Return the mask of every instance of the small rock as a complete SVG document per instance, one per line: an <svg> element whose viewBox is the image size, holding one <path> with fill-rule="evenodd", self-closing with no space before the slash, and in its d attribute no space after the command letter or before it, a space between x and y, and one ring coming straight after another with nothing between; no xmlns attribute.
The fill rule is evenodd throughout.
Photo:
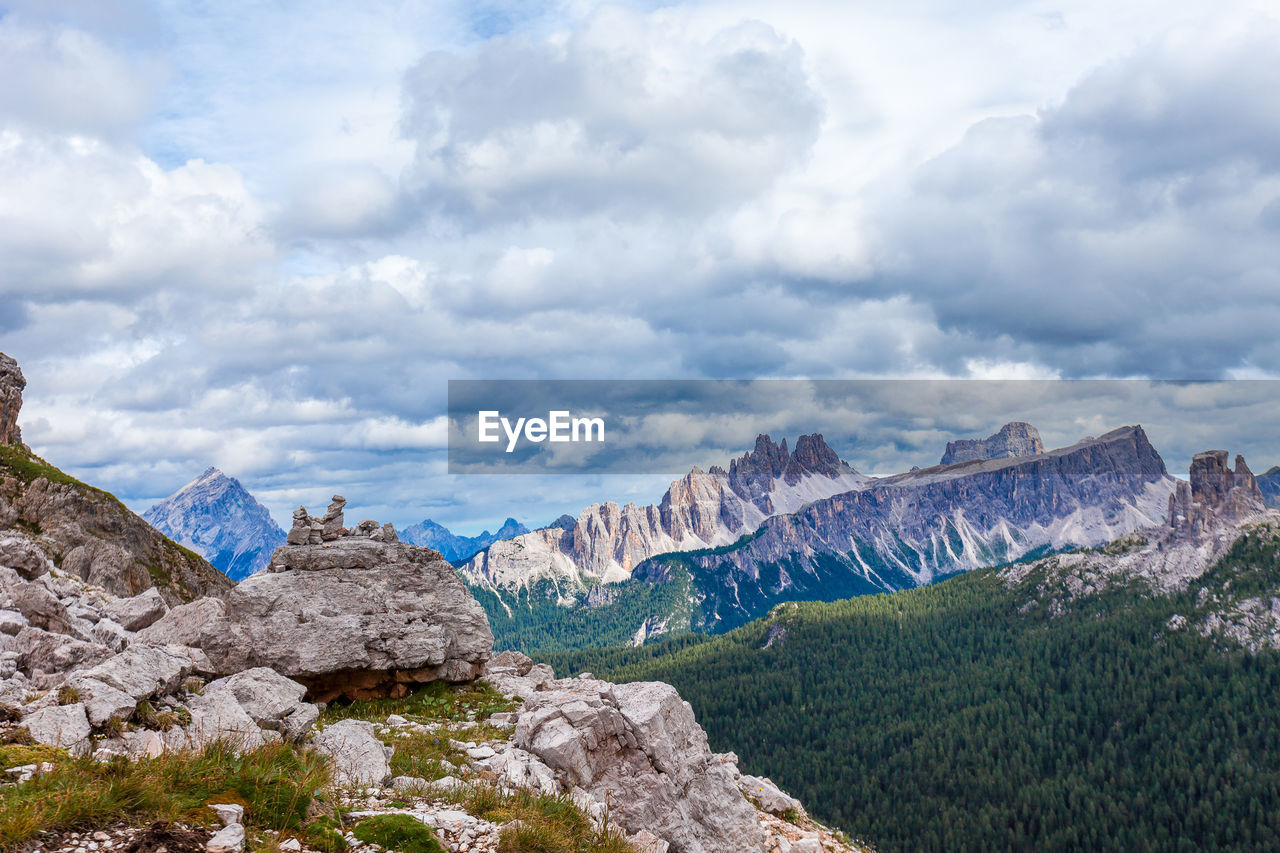
<svg viewBox="0 0 1280 853"><path fill-rule="evenodd" d="M300 842L297 838L290 838L279 843L279 849L291 853L296 853L302 849L302 846Z"/></svg>
<svg viewBox="0 0 1280 853"><path fill-rule="evenodd" d="M206 844L206 853L240 853L244 850L246 837L244 827L239 823L234 823L226 826L215 834Z"/></svg>
<svg viewBox="0 0 1280 853"><path fill-rule="evenodd" d="M238 804L210 804L208 807L214 811L225 827L241 823L244 815L244 807Z"/></svg>

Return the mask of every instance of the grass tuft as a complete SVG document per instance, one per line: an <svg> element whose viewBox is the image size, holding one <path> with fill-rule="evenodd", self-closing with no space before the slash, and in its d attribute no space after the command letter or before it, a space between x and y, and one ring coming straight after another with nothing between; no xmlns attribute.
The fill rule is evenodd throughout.
<svg viewBox="0 0 1280 853"><path fill-rule="evenodd" d="M199 752L175 752L133 763L122 758L101 764L90 759L61 757L53 770L22 785L0 790L0 850L15 849L41 831L73 830L123 821L141 823L164 820L212 820L204 806L216 796L237 795L246 807L245 825L282 830L301 830L316 792L329 781L329 769L321 756L299 751L287 744L272 744L250 752L238 753L231 745L218 741Z"/></svg>
<svg viewBox="0 0 1280 853"><path fill-rule="evenodd" d="M571 853L588 853L595 850L604 853L633 853L624 836L604 829L597 829L590 817L583 813L568 795L547 795L523 789L512 792L505 792L491 785L480 783L458 789L444 796L463 807L467 812L498 824L513 823L501 832L498 850L502 853L540 853L544 851L567 851Z"/></svg>
<svg viewBox="0 0 1280 853"><path fill-rule="evenodd" d="M351 830L356 838L366 843L373 844L402 853L445 853L445 848L440 844L433 831L418 820L406 814L390 814L375 816L362 821Z"/></svg>
<svg viewBox="0 0 1280 853"><path fill-rule="evenodd" d="M397 714L418 722L436 722L463 721L470 715L476 719L482 719L494 713L511 710L517 705L484 682L478 681L465 684L451 685L442 681L435 681L422 686L404 697L330 703L321 717L321 726L349 718L366 720L378 723L384 722L389 715Z"/></svg>

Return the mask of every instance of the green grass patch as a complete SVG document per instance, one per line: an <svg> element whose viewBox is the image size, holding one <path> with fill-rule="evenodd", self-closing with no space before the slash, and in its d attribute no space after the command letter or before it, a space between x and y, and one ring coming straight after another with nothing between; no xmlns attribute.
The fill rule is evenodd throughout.
<svg viewBox="0 0 1280 853"><path fill-rule="evenodd" d="M69 755L64 750L44 745L19 745L15 744L0 746L0 770L20 766L45 762L51 762L55 763L68 759Z"/></svg>
<svg viewBox="0 0 1280 853"><path fill-rule="evenodd" d="M42 831L83 829L123 821L140 824L160 820L212 821L214 816L205 806L235 796L245 807L246 827L300 831L318 790L329 781L330 772L322 757L280 743L240 754L220 741L199 752L177 752L134 763L121 758L104 764L87 759L61 757L53 770L22 785L0 790L0 850L14 849Z"/></svg>
<svg viewBox="0 0 1280 853"><path fill-rule="evenodd" d="M386 738L387 742L394 745L395 751L390 763L393 775L418 777L432 781L457 773L442 762L448 762L458 767L466 766L467 758L465 752L450 746L451 733L442 731L434 733L413 733L408 737L398 737Z"/></svg>
<svg viewBox="0 0 1280 853"><path fill-rule="evenodd" d="M352 830L356 838L366 843L376 844L399 853L444 853L445 849L439 842L433 831L418 820L406 814L389 814L372 817L358 823Z"/></svg>
<svg viewBox="0 0 1280 853"><path fill-rule="evenodd" d="M466 720L469 714L479 721L496 712L512 710L517 705L499 693L486 683L481 681L452 685L442 681L435 681L422 686L404 697L330 703L319 720L322 726L344 719L359 719L382 724L390 714L396 714L417 722L454 722Z"/></svg>

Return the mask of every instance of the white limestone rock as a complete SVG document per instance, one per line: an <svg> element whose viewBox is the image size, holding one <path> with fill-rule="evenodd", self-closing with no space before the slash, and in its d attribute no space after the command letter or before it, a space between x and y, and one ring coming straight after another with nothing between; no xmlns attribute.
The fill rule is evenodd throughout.
<svg viewBox="0 0 1280 853"><path fill-rule="evenodd" d="M391 780L390 761L392 750L381 743L376 736L371 722L347 719L330 725L315 736L311 742L313 748L329 757L333 764L335 783L341 788L365 788L371 786L383 786Z"/></svg>
<svg viewBox="0 0 1280 853"><path fill-rule="evenodd" d="M148 627L168 612L168 606L158 590L153 587L136 596L114 600L103 609L107 616L117 622L127 631L136 632Z"/></svg>
<svg viewBox="0 0 1280 853"><path fill-rule="evenodd" d="M22 723L37 743L63 748L74 754L83 754L88 750L91 727L83 704L75 703L67 705L46 707L35 711L23 717Z"/></svg>
<svg viewBox="0 0 1280 853"><path fill-rule="evenodd" d="M742 774L738 777L737 784L742 793L758 803L763 810L775 815L782 815L790 810L804 815L804 810L800 801L784 793L769 779Z"/></svg>
<svg viewBox="0 0 1280 853"><path fill-rule="evenodd" d="M467 681L480 675L493 647L486 615L449 564L429 549L348 536L318 545L283 546L276 551L268 570L246 579L220 599L205 599L175 608L138 636L147 642L175 642L198 646L209 655L216 673L226 675L257 667L268 667L307 686L315 702L343 696L359 698L408 692L407 684L436 680Z"/></svg>
<svg viewBox="0 0 1280 853"><path fill-rule="evenodd" d="M670 685L658 682L615 685L592 678L560 679L528 697L517 721L514 744L546 762L566 789L581 788L601 804L608 803L611 818L632 833L647 829L682 853L734 853L764 850L765 837L753 809L737 788L733 770L713 756L690 707Z"/></svg>
<svg viewBox="0 0 1280 853"><path fill-rule="evenodd" d="M209 683L204 690L204 696L208 697L223 691L230 693L250 717L262 728L279 732L290 740L298 740L306 734L319 715L319 709L314 705L302 701L306 687L265 667L258 667Z"/></svg>

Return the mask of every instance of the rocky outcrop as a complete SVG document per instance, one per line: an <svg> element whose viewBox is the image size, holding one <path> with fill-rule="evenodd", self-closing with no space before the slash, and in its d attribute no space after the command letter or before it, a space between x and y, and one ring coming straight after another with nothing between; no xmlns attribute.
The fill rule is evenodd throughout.
<svg viewBox="0 0 1280 853"><path fill-rule="evenodd" d="M486 615L438 552L397 542L388 528L367 520L337 539L306 545L285 545L276 551L266 571L246 579L220 599L204 599L174 609L140 635L150 642L173 642L199 647L209 656L214 672L228 674L265 666L307 685L314 700L326 701L340 695L355 698L405 694L412 684L436 680L467 681L480 675L493 645ZM308 515L293 530L314 530Z"/></svg>
<svg viewBox="0 0 1280 853"><path fill-rule="evenodd" d="M198 553L233 580L240 580L265 568L274 549L285 543L286 536L267 511L237 480L211 466L197 478L144 513L143 518L167 536Z"/></svg>
<svg viewBox="0 0 1280 853"><path fill-rule="evenodd" d="M21 444L21 432L17 422L22 403L22 392L26 386L26 381L15 359L0 352L0 445Z"/></svg>
<svg viewBox="0 0 1280 853"><path fill-rule="evenodd" d="M1168 498L1168 524L1171 529L1192 541L1201 541L1212 535L1219 529L1264 511L1266 505L1257 481L1240 454L1236 456L1234 470L1227 466L1228 453L1224 450L1210 450L1195 454L1190 469L1190 482L1179 482L1176 492Z"/></svg>
<svg viewBox="0 0 1280 853"><path fill-rule="evenodd" d="M156 587L169 603L174 603L225 589L232 583L205 560L166 538L109 493L83 483L52 466L23 445L0 442L0 540L20 532L28 536L54 565L118 596L131 596ZM16 421L22 391L21 373L9 357L0 355L0 422ZM0 559L11 563L18 559L6 546L0 544ZM14 564L21 571L33 571Z"/></svg>
<svg viewBox="0 0 1280 853"><path fill-rule="evenodd" d="M1045 452L1045 448L1035 427L1025 422L1012 422L1005 425L996 433L986 439L976 440L960 440L948 443L940 463L944 466L969 461L1029 456Z"/></svg>
<svg viewBox="0 0 1280 853"><path fill-rule="evenodd" d="M793 819L805 816L804 808L767 779L740 774L734 754L713 754L691 708L670 685L659 682L612 684L582 673L578 678L556 679L550 668L516 652L504 652L492 661L485 678L501 692L524 700L515 715L512 742L489 750L473 750L477 766L496 774L500 783L552 793L568 793L583 810L602 821L606 818L624 830L635 845L681 853L717 853L790 849L765 829L767 813L784 814ZM510 725L494 716L493 725Z"/></svg>
<svg viewBox="0 0 1280 853"><path fill-rule="evenodd" d="M75 480L19 447L11 449L18 457L0 461L0 530L7 535L18 529L27 532L49 558L62 569L117 596L132 596L154 587L170 604L190 600L199 595L219 592L233 583L201 557L175 544L121 504L114 496Z"/></svg>
<svg viewBox="0 0 1280 853"><path fill-rule="evenodd" d="M710 752L705 735L689 706L670 685L659 682L614 685L589 677L555 681L528 697L517 718L514 743L550 766L566 789L580 788L609 807L610 817L632 833L648 830L682 853L726 853L764 850L765 837L753 809L737 787L734 771Z"/></svg>
<svg viewBox="0 0 1280 853"><path fill-rule="evenodd" d="M707 472L696 469L672 484L658 505L641 506L608 502L589 506L570 524L559 524L495 543L459 568L469 583L500 592L527 587L541 578L553 578L560 584L583 593L596 582L612 583L627 579L636 566L653 555L727 545L758 528L772 514L794 511L814 500L863 487L870 480L845 464L817 434L799 437L794 454L788 450L786 440L777 445L766 435L758 436L754 450L732 461L728 471L716 466Z"/></svg>
<svg viewBox="0 0 1280 853"><path fill-rule="evenodd" d="M154 756L170 749L198 748L219 737L251 749L270 740L302 738L318 718L319 708L302 700L307 687L268 670L249 670L202 687L202 678L214 673L206 654L183 644L155 644L140 639L134 628L151 624L168 608L156 589L130 599L119 599L104 589L50 567L29 581L11 569L0 565L0 700L38 742L85 752L92 734L105 755Z"/></svg>

